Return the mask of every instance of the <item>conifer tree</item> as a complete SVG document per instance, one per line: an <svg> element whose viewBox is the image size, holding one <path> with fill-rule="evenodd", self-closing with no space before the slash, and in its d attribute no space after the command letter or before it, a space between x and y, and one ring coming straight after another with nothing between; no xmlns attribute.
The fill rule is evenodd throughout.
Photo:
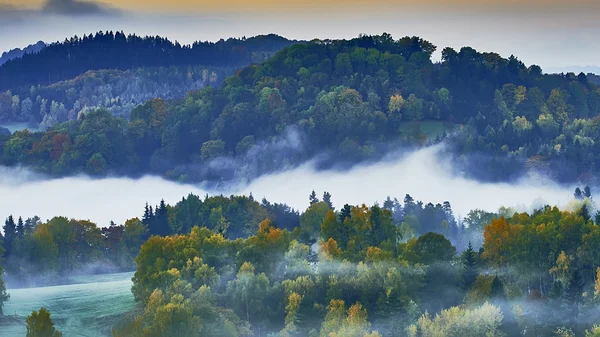
<svg viewBox="0 0 600 337"><path fill-rule="evenodd" d="M478 275L478 268L477 253L473 249L471 242L469 240L468 247L462 254L462 283L464 290L468 291L474 283Z"/></svg>
<svg viewBox="0 0 600 337"><path fill-rule="evenodd" d="M8 258L11 254L14 241L17 235L16 230L16 225L14 219L11 214L7 219L3 228L4 232L4 242L3 244L5 252L5 258Z"/></svg>
<svg viewBox="0 0 600 337"><path fill-rule="evenodd" d="M310 205L312 205L319 202L319 200L316 195L316 192L313 190L309 196Z"/></svg>
<svg viewBox="0 0 600 337"><path fill-rule="evenodd" d="M18 237L23 238L25 234L25 230L24 223L22 217L19 217L18 222L16 228L16 232L18 236Z"/></svg>
<svg viewBox="0 0 600 337"><path fill-rule="evenodd" d="M325 191L323 195L323 201L328 205L330 209L334 209L333 205L331 201L331 194L329 192Z"/></svg>

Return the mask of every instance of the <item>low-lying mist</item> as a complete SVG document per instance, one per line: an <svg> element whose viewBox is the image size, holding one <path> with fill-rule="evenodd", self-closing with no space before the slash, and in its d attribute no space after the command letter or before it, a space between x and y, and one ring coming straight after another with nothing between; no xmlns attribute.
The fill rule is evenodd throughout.
<svg viewBox="0 0 600 337"><path fill-rule="evenodd" d="M199 186L179 184L156 177L147 176L139 179L121 178L94 179L84 176L47 180L24 169L2 168L0 172L0 216L16 215L26 217L37 215L43 220L59 215L80 219L88 219L102 226L108 225L111 220L120 223L129 218L141 216L145 203L158 204L162 198L172 205L189 193L201 195L210 194L252 194L257 199L264 197L273 202L284 203L303 211L308 205L308 196L313 189L320 195L324 191L330 192L335 206L339 209L343 204L382 203L388 195L402 199L407 192L416 199L434 203L450 201L457 216L464 216L471 210L477 208L496 212L500 206L509 206L527 210L547 204L565 206L572 198L573 186L560 186L542 177L529 176L512 183L481 183L466 177L454 175L448 162L439 158L438 154L445 149L441 144L402 155L391 155L379 163L359 166L343 171L318 171L311 162L294 169L260 177L249 184L221 190L208 190Z"/></svg>

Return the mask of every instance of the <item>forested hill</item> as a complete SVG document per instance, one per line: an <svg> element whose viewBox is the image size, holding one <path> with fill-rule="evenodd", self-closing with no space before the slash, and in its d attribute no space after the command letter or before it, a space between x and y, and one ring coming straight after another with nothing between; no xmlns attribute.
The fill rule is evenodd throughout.
<svg viewBox="0 0 600 337"><path fill-rule="evenodd" d="M61 175L84 171L101 175L109 172L125 174L154 173L181 180L228 179L237 174L250 178L284 166L298 164L325 152L333 163L353 163L377 158L402 146L425 145L452 134L448 142L465 166L466 171L487 179L506 180L528 169L543 169L563 181L585 180L600 163L600 118L600 90L582 74L547 75L536 65L527 67L515 57L504 58L494 53L480 53L468 46L457 51L445 47L441 63L432 62L431 55L437 47L419 37L406 37L395 41L388 33L378 36L363 36L350 40L318 40L286 48L262 64L246 67L224 81L221 89L209 88L188 94L185 99L169 101L153 100L133 110L128 122L103 111L88 112L76 121L56 126L46 134L17 133L3 143L2 164L29 164L45 172ZM220 161L214 165L207 164L221 157L236 157L237 161Z"/></svg>
<svg viewBox="0 0 600 337"><path fill-rule="evenodd" d="M0 90L3 90L40 85L48 85L63 80L67 80L90 70L107 69L118 69L123 70L144 67L195 65L243 67L253 62L263 61L266 55L271 55L277 51L296 42L276 35L267 35L240 39L232 38L215 42L196 42L191 45L183 45L161 37L126 35L122 32L101 32L80 37L76 36L50 45L35 54L26 54L21 58L10 60L0 67Z"/></svg>
<svg viewBox="0 0 600 337"><path fill-rule="evenodd" d="M10 60L22 57L23 55L36 53L40 51L47 46L43 41L39 41L36 43L28 46L22 49L20 48L13 49L2 53L0 57L0 66L9 61Z"/></svg>

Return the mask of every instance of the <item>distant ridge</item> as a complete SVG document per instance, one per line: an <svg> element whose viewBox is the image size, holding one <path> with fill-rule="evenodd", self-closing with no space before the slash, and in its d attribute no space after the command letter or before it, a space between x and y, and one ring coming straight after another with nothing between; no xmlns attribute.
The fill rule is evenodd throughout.
<svg viewBox="0 0 600 337"><path fill-rule="evenodd" d="M111 69L125 70L143 67L162 67L195 65L242 68L252 63L259 63L283 48L299 42L273 34L239 39L235 38L223 39L217 42L196 42L190 45L185 45L157 36L147 36L127 35L122 32L101 32L80 37L76 36L60 42L49 44L37 54L25 54L20 58L10 60L0 66L0 91L40 85L49 85L64 80L71 79L90 70Z"/></svg>
<svg viewBox="0 0 600 337"><path fill-rule="evenodd" d="M43 41L38 41L37 43L29 45L23 49L17 48L11 50L7 52L3 52L0 58L0 66L7 62L11 60L23 57L26 54L33 54L37 53L47 46Z"/></svg>

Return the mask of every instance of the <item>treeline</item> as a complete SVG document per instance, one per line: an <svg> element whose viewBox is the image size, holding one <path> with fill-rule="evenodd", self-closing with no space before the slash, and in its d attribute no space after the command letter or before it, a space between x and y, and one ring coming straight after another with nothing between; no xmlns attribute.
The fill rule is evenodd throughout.
<svg viewBox="0 0 600 337"><path fill-rule="evenodd" d="M3 152L0 162L6 165L25 164L49 173L60 175L82 172L101 174L108 172L127 174L153 173L180 180L228 180L238 176L248 179L282 167L297 165L322 153L320 167L336 164L349 164L379 157L399 146L416 146L433 143L451 134L449 142L458 162L464 164L465 171L486 180L507 180L529 169L543 170L561 181L588 180L600 160L595 123L600 112L600 90L583 75L565 74L547 75L537 66L527 67L515 57L505 59L494 53L481 53L467 47L460 50L444 49L442 63L433 63L430 57L436 46L415 36L394 40L388 33L380 36L362 36L353 40L315 41L286 48L262 64L248 67L225 80L221 89L210 88L190 93L183 99L169 101L153 100L133 110L128 121L97 111L82 114L78 120L56 127L44 135L20 133L1 143ZM102 140L104 146L97 146L85 140L97 137L97 131L85 128L89 120L98 118L115 127L109 131L117 136ZM52 148L43 144L53 138L68 139L71 145L62 147L51 156ZM103 165L87 165L92 161Z"/></svg>
<svg viewBox="0 0 600 337"><path fill-rule="evenodd" d="M78 274L93 274L132 270L135 266L131 263L139 251L139 247L148 237L146 228L139 219L132 219L119 226L112 224L108 227L100 228L95 224L89 221L70 219L63 217L56 217L43 223L36 217L25 220L21 218L15 219L10 215L3 226L4 236L1 241L4 251L3 257L6 275L6 281L13 287L29 287L55 285L65 283L69 277Z"/></svg>
<svg viewBox="0 0 600 337"><path fill-rule="evenodd" d="M592 324L600 320L596 308L599 298L600 257L595 253L594 238L600 234L600 227L591 220L585 207L574 213L547 206L530 214L518 213L492 220L485 227L483 247L478 251L469 244L461 254L444 235L430 232L408 239L403 237L391 211L375 206L369 208L365 205L326 211L319 227L302 226L292 232L275 227L269 220L262 221L255 234L245 239L229 240L220 234L205 228L194 227L190 234L152 238L144 244L138 257L133 292L144 308L118 324L113 331L113 336L147 336L166 335L189 336L542 336L593 336L599 329ZM314 234L318 244L316 250L301 240ZM328 204L325 202L313 202L311 209ZM310 213L310 208L301 216L301 220Z"/></svg>
<svg viewBox="0 0 600 337"><path fill-rule="evenodd" d="M23 55L36 53L46 47L45 43L39 40L37 43L29 45L23 49L17 48L7 51L3 52L0 56L0 66L12 59L21 58Z"/></svg>
<svg viewBox="0 0 600 337"><path fill-rule="evenodd" d="M261 204L251 197L239 196L224 197L218 196L201 198L191 194L172 206L162 201L154 207L146 205L141 220L137 218L129 219L122 226L112 222L108 227L101 227L89 221L70 219L60 216L42 223L37 216L24 220L20 217L16 220L12 215L7 218L3 227L4 236L0 232L0 241L3 253L0 257L6 273L6 280L12 287L27 287L60 284L68 281L69 277L78 274L93 274L135 270L134 260L143 242L155 235L161 236L190 233L193 226L203 226L232 239L248 236L256 232L261 221L268 219L290 230L299 226L299 213L284 204L271 203L264 198Z"/></svg>
<svg viewBox="0 0 600 337"><path fill-rule="evenodd" d="M154 37L149 36L143 37L134 34L126 35L122 32L101 32L68 39L48 45L36 53L24 55L20 58L11 60L0 66L0 90L27 88L40 85L45 86L61 81L71 79L90 70L111 69L124 70L145 67L162 67L200 65L214 67L230 67L239 68L255 62L263 61L266 57L295 42L273 34L240 39L232 38L215 42L196 42L191 45L183 45L158 36Z"/></svg>

